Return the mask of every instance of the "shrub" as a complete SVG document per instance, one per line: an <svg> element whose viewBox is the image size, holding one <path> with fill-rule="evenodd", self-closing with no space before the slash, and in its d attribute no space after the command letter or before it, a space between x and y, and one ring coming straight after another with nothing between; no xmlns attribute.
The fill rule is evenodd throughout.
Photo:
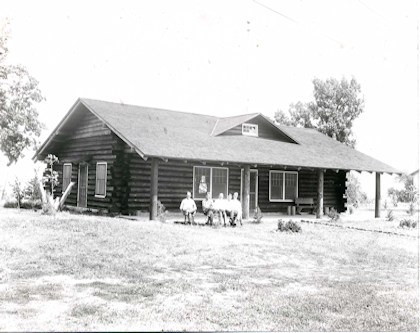
<svg viewBox="0 0 420 333"><path fill-rule="evenodd" d="M167 215L167 211L165 206L162 204L160 200L158 200L157 205L157 214L158 220L162 222L166 222Z"/></svg>
<svg viewBox="0 0 420 333"><path fill-rule="evenodd" d="M24 197L31 200L42 200L42 196L40 186L39 178L35 169L35 174L33 178L28 182L24 189Z"/></svg>
<svg viewBox="0 0 420 333"><path fill-rule="evenodd" d="M39 200L25 200L25 199L21 201L20 208L23 209L41 209L42 207L42 202ZM4 208L18 208L18 204L16 200L12 200L14 201L6 201L3 205Z"/></svg>
<svg viewBox="0 0 420 333"><path fill-rule="evenodd" d="M340 221L340 212L339 214L335 208L331 208L328 214L329 219L330 217L330 222L336 222Z"/></svg>
<svg viewBox="0 0 420 333"><path fill-rule="evenodd" d="M56 213L56 211L53 204L52 205L50 201L47 202L42 204L42 214L45 215L55 215Z"/></svg>
<svg viewBox="0 0 420 333"><path fill-rule="evenodd" d="M392 210L388 210L387 213L386 218L385 216L386 221L392 222L395 218Z"/></svg>
<svg viewBox="0 0 420 333"><path fill-rule="evenodd" d="M298 223L291 220L287 221L289 222L284 222L281 218L278 222L278 230L282 232L301 232L302 230L301 226Z"/></svg>
<svg viewBox="0 0 420 333"><path fill-rule="evenodd" d="M15 201L6 201L3 205L4 208L17 208L18 206L17 202Z"/></svg>
<svg viewBox="0 0 420 333"><path fill-rule="evenodd" d="M410 216L414 215L415 211L415 204L414 202L410 202L409 205L409 209L408 207L407 214L409 214Z"/></svg>
<svg viewBox="0 0 420 333"><path fill-rule="evenodd" d="M399 226L402 228L406 227L409 228L416 228L417 226L417 221L416 221L409 219L403 219L402 221L401 219Z"/></svg>
<svg viewBox="0 0 420 333"><path fill-rule="evenodd" d="M262 221L263 216L261 211L258 205L257 208L254 210L253 223L261 223Z"/></svg>
<svg viewBox="0 0 420 333"><path fill-rule="evenodd" d="M44 176L42 180L43 184L45 188L49 188L50 194L53 195L54 193L55 187L59 184L58 177L58 172L54 170L54 164L58 163L59 161L58 157L52 154L48 154L44 161L47 165L47 166L44 172Z"/></svg>
<svg viewBox="0 0 420 333"><path fill-rule="evenodd" d="M44 202L42 202L42 214L47 215L55 215L57 211L57 200L54 200L53 195L46 193L46 198Z"/></svg>
<svg viewBox="0 0 420 333"><path fill-rule="evenodd" d="M22 200L24 196L24 193L20 182L16 176L15 180L14 185L13 183L12 189L14 197L16 200L17 204L17 208L20 208Z"/></svg>

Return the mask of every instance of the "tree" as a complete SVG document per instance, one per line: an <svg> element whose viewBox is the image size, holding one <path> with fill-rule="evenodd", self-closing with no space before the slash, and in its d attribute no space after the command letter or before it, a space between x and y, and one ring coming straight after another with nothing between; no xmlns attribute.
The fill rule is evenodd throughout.
<svg viewBox="0 0 420 333"><path fill-rule="evenodd" d="M361 95L361 85L353 78L349 81L343 77L340 81L334 78L330 78L324 81L316 78L313 80L314 90L314 101L306 103L299 102L293 103L289 106L289 118L285 113L280 110L275 113L275 121L281 124L299 127L314 128L323 133L351 147L355 147L355 139L352 138L353 134L352 130L353 122L364 111L364 99Z"/></svg>
<svg viewBox="0 0 420 333"><path fill-rule="evenodd" d="M34 173L34 177L28 181L26 186L24 189L24 196L32 201L38 200L42 200L41 190L39 185L40 181L37 171L35 168Z"/></svg>
<svg viewBox="0 0 420 333"><path fill-rule="evenodd" d="M8 52L7 43L8 36L7 29L7 23L0 30L0 150L8 157L8 166L19 159L23 154L24 149L36 146L37 139L40 135L43 125L38 119L38 112L36 108L36 104L44 100L38 85L38 81L29 74L25 67L21 65L14 65L6 64L6 60Z"/></svg>
<svg viewBox="0 0 420 333"><path fill-rule="evenodd" d="M16 176L15 181L12 187L13 194L15 197L17 201L17 208L20 209L23 197L24 197L24 192L22 188L21 183Z"/></svg>
<svg viewBox="0 0 420 333"><path fill-rule="evenodd" d="M355 174L351 172L348 177L347 179L346 194L347 199L347 203L352 205L357 208L360 203L365 203L367 200L367 194L361 190L361 187L359 179L357 178Z"/></svg>
<svg viewBox="0 0 420 333"><path fill-rule="evenodd" d="M399 190L392 187L388 189L388 194L394 201L406 203L413 203L417 202L418 198L418 191L415 186L413 177L407 174L402 174L396 178L397 181L403 184L403 189Z"/></svg>
<svg viewBox="0 0 420 333"><path fill-rule="evenodd" d="M59 184L58 177L58 172L54 170L54 164L58 163L59 161L58 157L52 154L48 154L44 161L47 164L42 181L45 188L49 188L49 189L51 196L53 196L55 187Z"/></svg>

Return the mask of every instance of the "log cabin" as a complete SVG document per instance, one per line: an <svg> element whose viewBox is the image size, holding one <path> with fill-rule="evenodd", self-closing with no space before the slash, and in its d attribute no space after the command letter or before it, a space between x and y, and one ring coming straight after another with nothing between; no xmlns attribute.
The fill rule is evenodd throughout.
<svg viewBox="0 0 420 333"><path fill-rule="evenodd" d="M104 210L124 214L135 214L140 211L148 211L151 219L156 219L158 199L170 211L179 209L179 205L186 192L190 191L199 209L207 191L215 198L221 193L240 193L244 219L258 207L264 212L286 212L288 207L295 205L296 198L313 198L317 217L322 217L324 207L335 208L339 213L346 210L346 174L352 170L376 173L375 217L380 215L380 175L384 173L400 173L398 170L339 142L313 129L278 126L262 114L256 113L230 117L221 117L181 112L80 98L75 103L35 154L33 160L43 160L49 153L59 157L59 163L54 166L59 175L60 184L56 188L56 196L63 192L71 181L76 183L67 199L66 205Z"/></svg>

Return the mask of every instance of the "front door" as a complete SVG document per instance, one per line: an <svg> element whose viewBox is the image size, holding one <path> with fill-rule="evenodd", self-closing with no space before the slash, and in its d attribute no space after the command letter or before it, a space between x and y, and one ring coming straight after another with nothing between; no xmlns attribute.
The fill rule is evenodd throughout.
<svg viewBox="0 0 420 333"><path fill-rule="evenodd" d="M78 189L77 206L80 207L87 207L87 190L88 172L88 168L87 164L80 164L79 166Z"/></svg>
<svg viewBox="0 0 420 333"><path fill-rule="evenodd" d="M249 214L253 214L258 205L258 170L250 170L250 195ZM243 169L241 169L241 201L243 200L244 186L244 178Z"/></svg>

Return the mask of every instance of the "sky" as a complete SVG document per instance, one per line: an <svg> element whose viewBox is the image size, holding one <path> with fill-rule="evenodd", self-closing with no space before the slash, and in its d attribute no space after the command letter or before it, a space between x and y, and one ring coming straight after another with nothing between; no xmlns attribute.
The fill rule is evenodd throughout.
<svg viewBox="0 0 420 333"><path fill-rule="evenodd" d="M25 65L30 73L38 80L46 101L39 105L40 119L47 125L41 136L41 142L49 135L78 97L82 97L212 115L227 116L258 112L272 118L278 109L287 111L290 103L311 101L313 97L313 78L354 78L360 83L365 101L365 112L355 121L354 130L358 150L401 170L411 172L418 168L419 154L418 120L419 108L418 79L419 66L418 33L419 2L415 1L331 0L302 0L146 1L17 1L1 0L0 21L8 18L10 34L8 63ZM6 168L7 159L0 155L0 186L16 175L32 176L31 150L17 165ZM374 175L362 173L363 184L369 195L374 189ZM386 183L394 178L384 175Z"/></svg>

